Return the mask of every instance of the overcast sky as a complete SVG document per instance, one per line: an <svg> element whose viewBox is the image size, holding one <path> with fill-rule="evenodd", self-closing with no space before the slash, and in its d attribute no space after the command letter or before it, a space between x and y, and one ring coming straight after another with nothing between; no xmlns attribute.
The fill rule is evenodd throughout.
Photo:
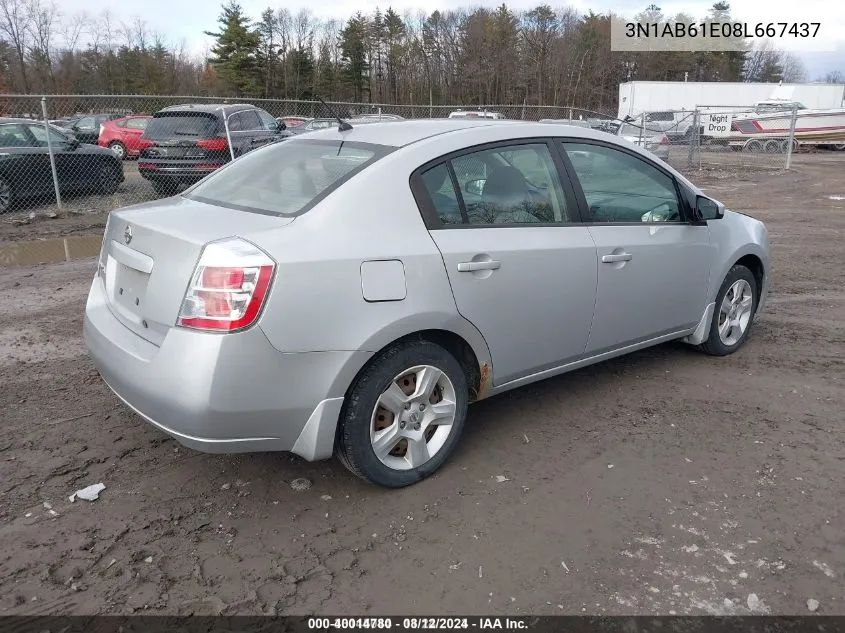
<svg viewBox="0 0 845 633"><path fill-rule="evenodd" d="M752 24L776 21L821 22L819 33L824 36L812 42L803 41L804 51L793 50L805 62L811 81L833 70L845 71L845 0L736 0L730 3L732 18ZM137 3L116 3L112 0L85 0L84 11L93 17L108 9L116 19L128 22L139 16L152 30L161 32L172 42L184 41L190 50L201 54L210 43L210 38L203 35L203 31L216 29L216 20L220 12L220 5L207 0L147 0ZM345 19L359 11L370 14L377 6L383 10L390 6L401 15L407 10L428 12L460 7L499 6L502 0L354 0L324 0L318 3L311 0L239 0L247 13L255 19L268 6L274 9L285 7L294 13L303 8L310 9L315 17ZM600 13L610 11L629 17L644 9L650 0L568 0L546 1L552 6L570 6L582 12L590 10ZM665 2L655 1L665 14L673 16L680 12L699 18L704 17L715 0L692 0ZM80 12L80 0L55 0L62 14L71 15ZM511 0L506 3L513 10L531 9L544 0ZM808 52L813 46L818 50Z"/></svg>

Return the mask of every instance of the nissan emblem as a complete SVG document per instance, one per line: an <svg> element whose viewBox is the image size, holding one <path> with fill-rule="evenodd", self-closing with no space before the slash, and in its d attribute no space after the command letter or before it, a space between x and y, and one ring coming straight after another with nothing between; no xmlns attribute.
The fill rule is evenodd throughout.
<svg viewBox="0 0 845 633"><path fill-rule="evenodd" d="M127 225L124 231L124 242L128 245L131 241L133 236L132 235L132 230L130 225Z"/></svg>

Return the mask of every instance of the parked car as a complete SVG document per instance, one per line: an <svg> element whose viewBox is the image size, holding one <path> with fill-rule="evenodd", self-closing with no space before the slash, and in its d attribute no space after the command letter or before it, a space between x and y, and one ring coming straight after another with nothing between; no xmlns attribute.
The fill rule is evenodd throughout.
<svg viewBox="0 0 845 633"><path fill-rule="evenodd" d="M569 125L579 127L590 128L591 126L587 121L579 119L540 119L540 123L558 124Z"/></svg>
<svg viewBox="0 0 845 633"><path fill-rule="evenodd" d="M669 159L670 144L668 136L663 132L646 129L639 125L625 123L620 126L617 135L649 151L659 158L665 161Z"/></svg>
<svg viewBox="0 0 845 633"><path fill-rule="evenodd" d="M102 113L104 114L84 115L68 124L68 128L81 143L92 144L97 145L102 126L107 122L120 118L124 115L112 113Z"/></svg>
<svg viewBox="0 0 845 633"><path fill-rule="evenodd" d="M359 120L368 120L384 122L393 121L405 121L406 119L399 115L391 114L369 113L364 114L358 114L355 118Z"/></svg>
<svg viewBox="0 0 845 633"><path fill-rule="evenodd" d="M295 134L300 134L317 130L327 129L338 125L337 119L330 117L322 117L318 118L313 118L301 124L289 129L290 133Z"/></svg>
<svg viewBox="0 0 845 633"><path fill-rule="evenodd" d="M464 119L475 119L479 118L486 119L495 119L493 120L505 119L504 115L498 112L480 111L482 110L472 111L458 110L451 112L448 116L448 118L453 119L457 118Z"/></svg>
<svg viewBox="0 0 845 633"><path fill-rule="evenodd" d="M151 182L158 194L167 195L175 193L181 184L193 184L231 160L233 153L236 158L260 146L287 138L289 134L275 118L264 110L248 104L221 105L217 104L185 104L165 108L155 113L141 137L146 146L140 152L138 167L141 176ZM223 117L228 118L228 134L232 144L230 149Z"/></svg>
<svg viewBox="0 0 845 633"><path fill-rule="evenodd" d="M286 128L294 128L306 123L311 120L311 117L298 116L294 115L289 116L277 117L277 121L285 124Z"/></svg>
<svg viewBox="0 0 845 633"><path fill-rule="evenodd" d="M48 133L43 123L27 119L0 118L0 212L8 211L16 202L32 196L55 193L47 140L49 134L61 192L90 191L109 195L115 192L124 179L122 165L111 152L92 145L85 145L51 125Z"/></svg>
<svg viewBox="0 0 845 633"><path fill-rule="evenodd" d="M121 159L140 155L141 150L152 144L141 137L152 117L144 115L133 115L105 122L102 126L98 140L98 145L110 149Z"/></svg>
<svg viewBox="0 0 845 633"><path fill-rule="evenodd" d="M64 128L68 128L74 123L82 117L82 115L74 115L76 116L64 117L62 118L49 120L50 123L59 127Z"/></svg>
<svg viewBox="0 0 845 633"><path fill-rule="evenodd" d="M209 452L290 451L312 461L336 455L355 475L388 488L412 484L435 472L452 453L464 428L468 404L545 378L666 341L680 340L720 357L742 348L767 296L770 265L766 226L751 216L727 210L667 164L622 139L589 129L519 122L506 125L440 120L365 124L343 132L336 127L261 148L226 166L179 196L111 212L85 311L83 337L105 383L148 422L188 447Z"/></svg>

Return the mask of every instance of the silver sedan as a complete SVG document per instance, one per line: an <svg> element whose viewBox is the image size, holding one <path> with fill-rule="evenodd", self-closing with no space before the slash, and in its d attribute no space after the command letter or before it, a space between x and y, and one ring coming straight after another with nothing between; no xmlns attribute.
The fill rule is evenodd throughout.
<svg viewBox="0 0 845 633"><path fill-rule="evenodd" d="M769 246L765 225L747 215L726 209L661 160L619 137L580 127L532 123L453 119L380 123L324 130L252 151L177 196L112 212L85 310L84 331L87 347L108 387L143 419L188 447L207 452L290 451L312 461L337 456L355 474L382 486L399 487L417 482L442 467L463 432L468 404L530 383L666 341L679 339L715 356L732 354L746 342L754 319L765 303L769 279Z"/></svg>

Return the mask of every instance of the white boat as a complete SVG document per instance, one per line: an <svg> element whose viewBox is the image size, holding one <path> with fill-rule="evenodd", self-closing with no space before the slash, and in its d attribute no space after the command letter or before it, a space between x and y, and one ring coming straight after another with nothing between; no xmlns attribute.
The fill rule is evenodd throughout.
<svg viewBox="0 0 845 633"><path fill-rule="evenodd" d="M840 149L845 149L845 108L825 109L809 109L799 102L786 100L774 99L758 103L753 111L735 114L731 124L730 145L749 151L781 152L786 150L789 139L793 109L797 108L793 146L793 150L801 145L828 145Z"/></svg>

